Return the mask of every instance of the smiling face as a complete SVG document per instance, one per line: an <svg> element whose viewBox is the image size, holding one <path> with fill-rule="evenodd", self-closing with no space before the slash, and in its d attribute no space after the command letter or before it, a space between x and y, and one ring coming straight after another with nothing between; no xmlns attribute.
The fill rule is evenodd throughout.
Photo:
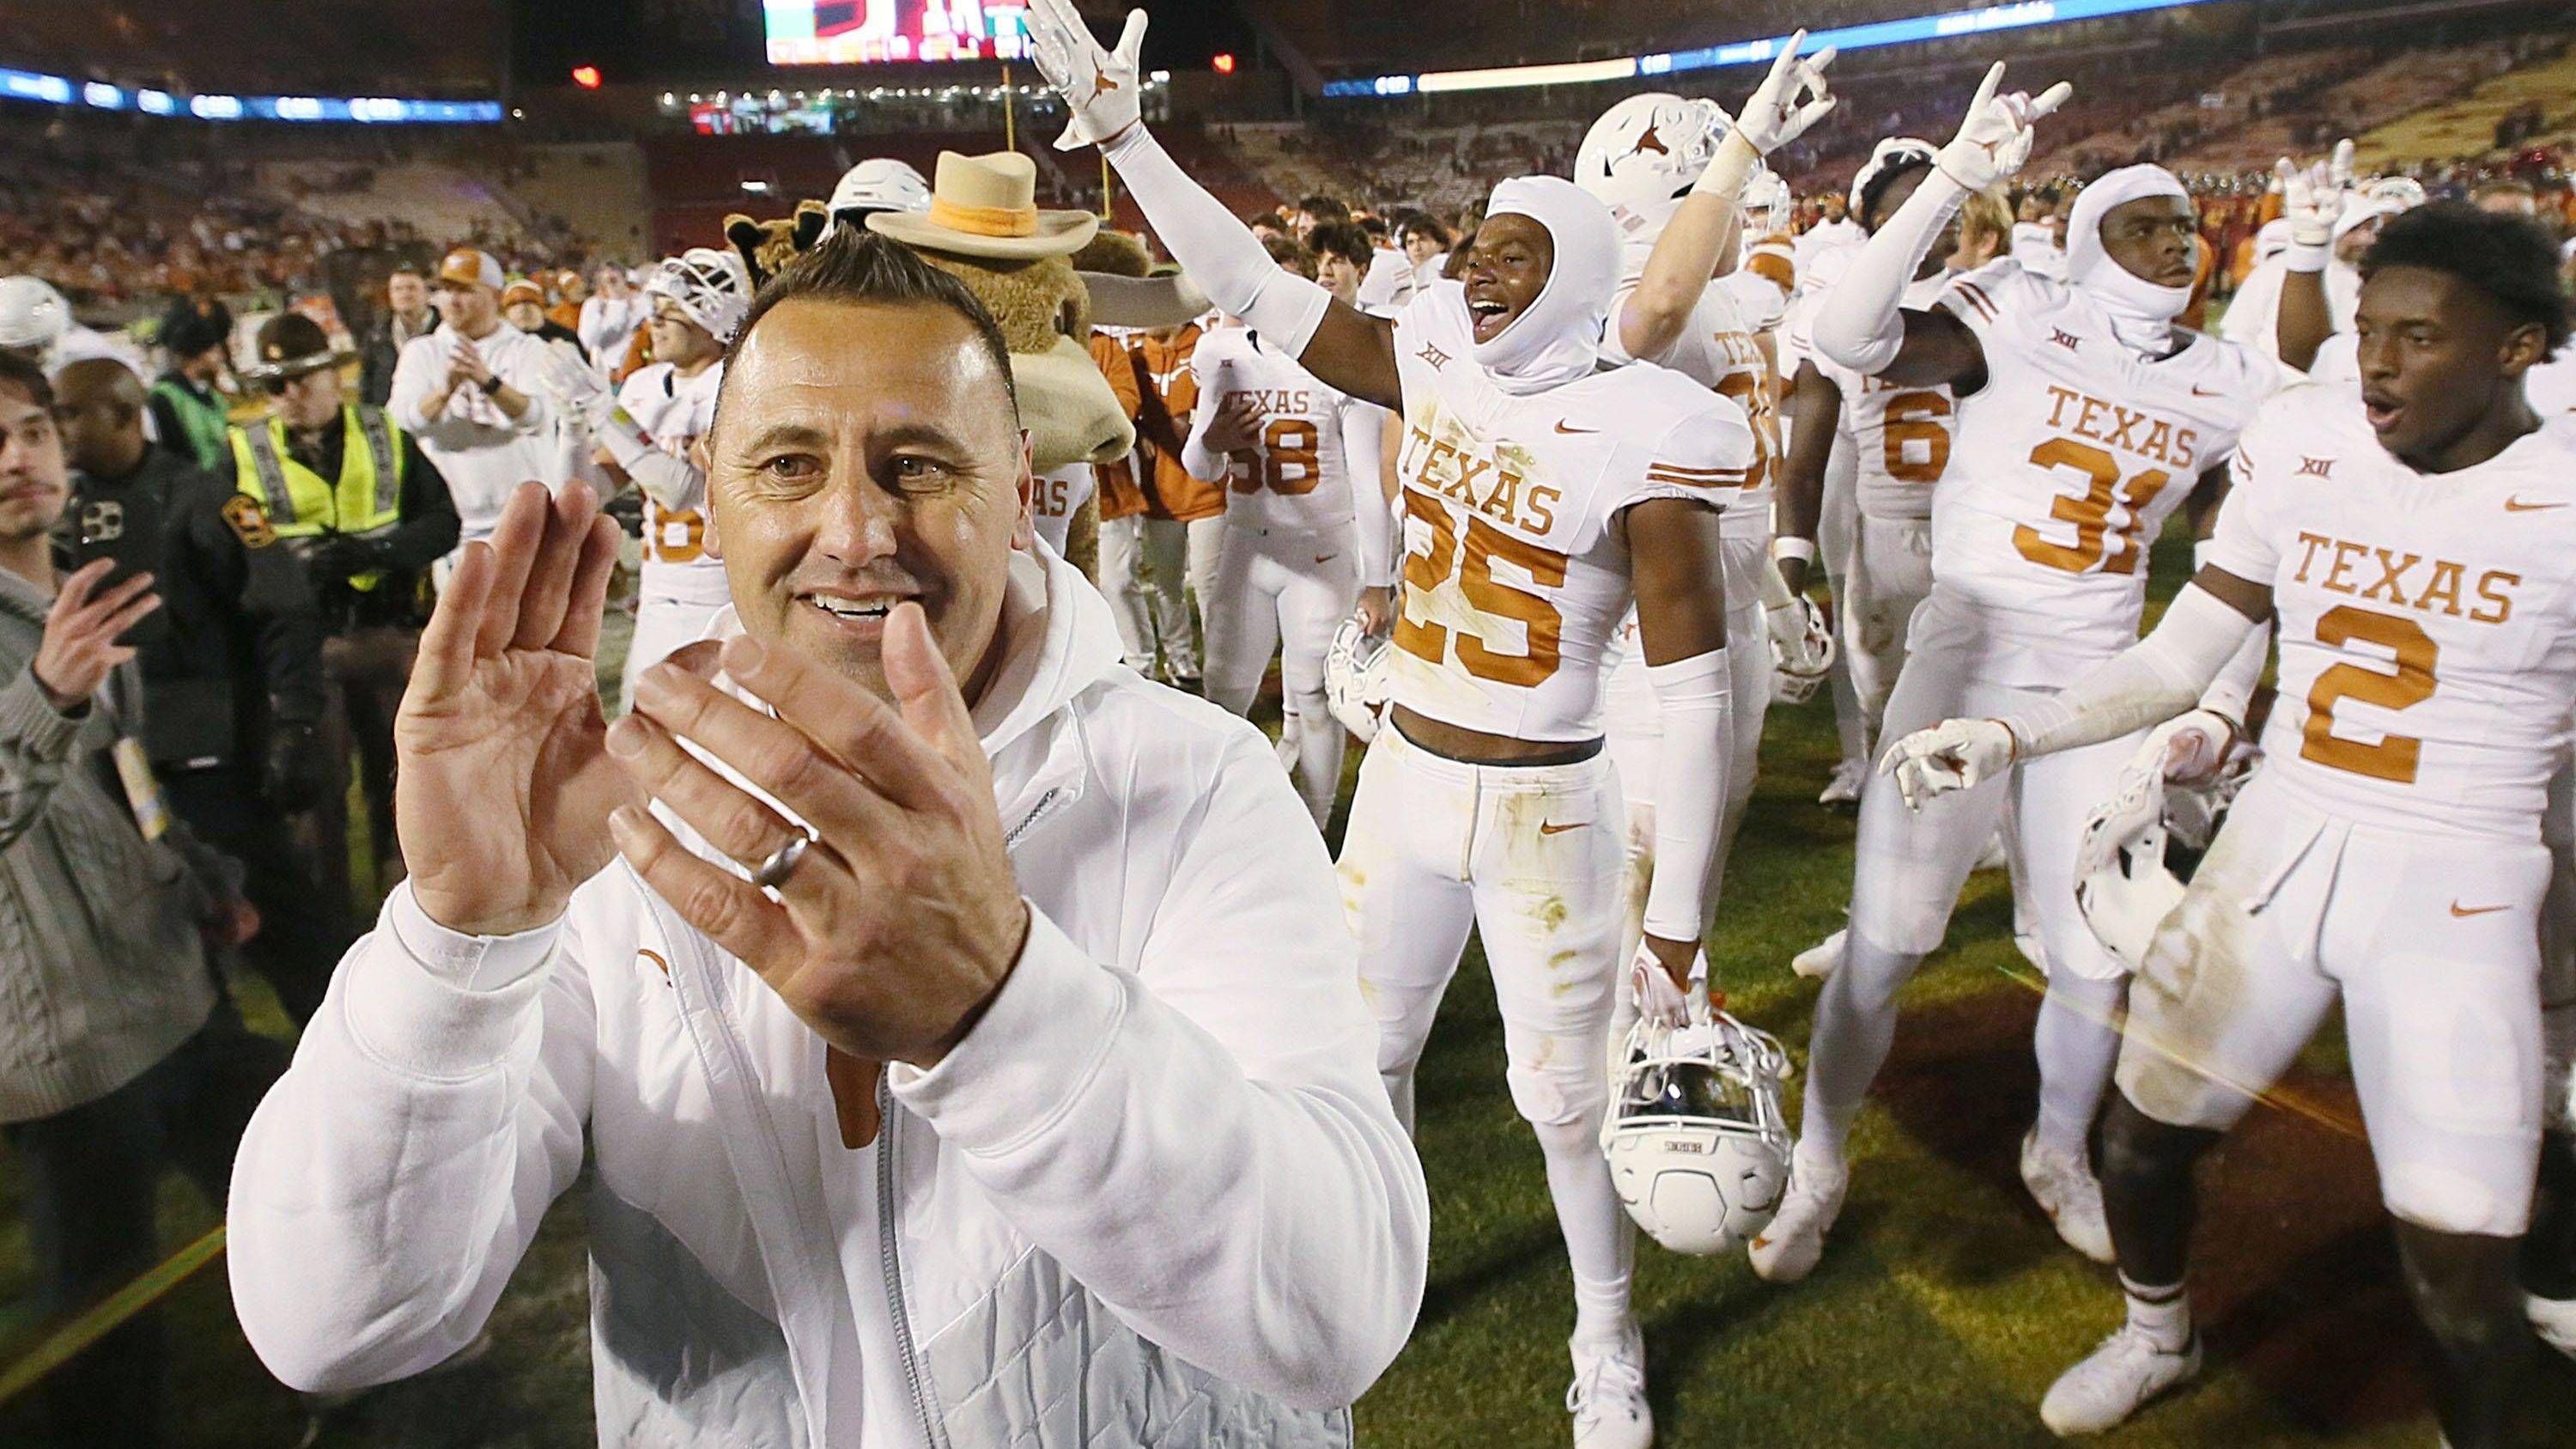
<svg viewBox="0 0 2576 1449"><path fill-rule="evenodd" d="M442 284L439 294L441 312L446 323L467 337L478 339L490 333L500 320L499 293L494 289L470 283L451 283Z"/></svg>
<svg viewBox="0 0 2576 1449"><path fill-rule="evenodd" d="M2539 326L2514 323L2504 310L2470 284L2447 273L2419 267L2383 267L2363 286L2357 314L2357 357L2366 415L2384 448L2419 468L2436 462L2520 389L2524 372L2539 359L2547 344Z"/></svg>
<svg viewBox="0 0 2576 1449"><path fill-rule="evenodd" d="M754 637L792 649L884 694L881 651L885 615L906 598L924 607L934 640L973 701L987 676L1013 545L1025 538L1029 473L1004 376L963 316L935 304L891 306L800 298L782 302L761 318L729 365L709 451L710 549L722 558L742 624Z"/></svg>
<svg viewBox="0 0 2576 1449"><path fill-rule="evenodd" d="M1553 238L1544 225L1525 215L1507 213L1489 217L1476 234L1463 282L1475 342L1488 343L1497 338L1534 304L1545 288L1554 262Z"/></svg>
<svg viewBox="0 0 2576 1449"><path fill-rule="evenodd" d="M667 297L655 297L652 317L648 325L655 360L669 363L684 374L693 374L721 355L722 349L711 334L692 320L677 302Z"/></svg>
<svg viewBox="0 0 2576 1449"><path fill-rule="evenodd" d="M0 382L0 544L18 545L47 534L61 516L68 498L68 472L61 435L51 412L10 382Z"/></svg>
<svg viewBox="0 0 2576 1449"><path fill-rule="evenodd" d="M2197 217L2188 199L2176 196L2150 196L2120 204L2107 210L2100 225L2101 242L2110 259L2134 276L2157 286L2189 289L2195 281L2198 241Z"/></svg>

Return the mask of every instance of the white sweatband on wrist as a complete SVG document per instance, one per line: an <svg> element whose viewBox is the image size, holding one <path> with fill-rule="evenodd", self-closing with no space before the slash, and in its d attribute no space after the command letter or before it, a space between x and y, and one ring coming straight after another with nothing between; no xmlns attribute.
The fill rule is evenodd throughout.
<svg viewBox="0 0 2576 1449"><path fill-rule="evenodd" d="M1647 676L1656 700L1660 725L1655 776L1655 857L1642 920L1646 934L1661 939L1697 942L1703 938L1720 865L1720 831L1734 746L1729 656L1723 648L1670 664L1647 666Z"/></svg>
<svg viewBox="0 0 2576 1449"><path fill-rule="evenodd" d="M1972 193L1937 167L1927 174L1902 207L1858 249L1841 280L1832 287L1814 321L1812 341L1819 353L1866 376L1875 376L1893 362L1905 339L1901 311L1903 295L1948 222Z"/></svg>
<svg viewBox="0 0 2576 1449"><path fill-rule="evenodd" d="M1102 149L1155 230L1192 279L1218 309L1240 319L1291 357L1302 357L1333 298L1317 284L1282 270L1248 229L1176 164L1140 123L1113 144Z"/></svg>
<svg viewBox="0 0 2576 1449"><path fill-rule="evenodd" d="M2306 244L2294 241L2283 253L2286 269L2293 273L2318 273L2327 270L2332 254L2332 243Z"/></svg>
<svg viewBox="0 0 2576 1449"><path fill-rule="evenodd" d="M1342 422L1345 460L1370 460L1366 478L1355 476L1350 479L1358 578L1362 588L1389 587L1395 582L1393 514L1376 482L1375 462L1380 456L1383 425L1392 418L1384 409L1354 399L1345 404Z"/></svg>
<svg viewBox="0 0 2576 1449"><path fill-rule="evenodd" d="M1770 548L1770 554L1775 563L1795 559L1811 567L1818 555L1817 545L1813 540L1787 535L1774 538Z"/></svg>
<svg viewBox="0 0 2576 1449"><path fill-rule="evenodd" d="M2216 713L2241 726L2245 719L2248 706L2269 658L2273 629L2267 624L2251 630L2217 676L2202 693L2198 706Z"/></svg>
<svg viewBox="0 0 2576 1449"><path fill-rule="evenodd" d="M1731 201L1738 196L1761 157L1739 130L1732 130L1720 144L1715 156L1690 189L1692 194L1715 195Z"/></svg>
<svg viewBox="0 0 2576 1449"><path fill-rule="evenodd" d="M2196 586L2186 586L2150 634L2090 672L2058 694L2003 721L2017 742L2019 757L2025 759L2117 739L2190 710L2236 658L2258 625L2213 594Z"/></svg>

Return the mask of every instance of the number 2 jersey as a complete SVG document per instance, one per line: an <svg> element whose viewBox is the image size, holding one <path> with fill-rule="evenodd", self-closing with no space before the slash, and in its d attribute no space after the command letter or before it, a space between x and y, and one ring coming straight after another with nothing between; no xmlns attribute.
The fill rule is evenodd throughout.
<svg viewBox="0 0 2576 1449"><path fill-rule="evenodd" d="M1190 363L1200 401L1193 417L1192 450L1201 448L1205 429L1232 398L1252 396L1263 415L1260 456L1226 458L1227 526L1346 539L1353 525L1355 497L1378 494L1380 410L1317 381L1294 359L1241 326L1209 328L1199 340Z"/></svg>
<svg viewBox="0 0 2576 1449"><path fill-rule="evenodd" d="M704 553L706 493L702 474L688 496L670 507L646 494L640 596L642 604L667 603L720 609L732 601L721 561ZM692 377L682 377L668 364L654 364L631 373L619 390L619 403L656 448L686 460L691 444L711 428L724 365L718 361Z"/></svg>
<svg viewBox="0 0 2576 1449"><path fill-rule="evenodd" d="M1918 648L1935 647L1985 682L2014 687L2061 687L2093 664L2136 641L2144 599L2146 550L2204 472L2223 465L2280 376L2275 365L2236 345L2177 329L2182 351L2159 361L2141 357L2115 338L2109 313L2077 287L2037 276L2009 258L1952 279L1937 303L1964 323L1982 344L1988 377L1983 388L1962 400L1949 464L1935 488L1932 524L1934 593L1914 627Z"/></svg>
<svg viewBox="0 0 2576 1449"><path fill-rule="evenodd" d="M2576 699L2576 417L2557 415L2483 464L2443 474L2421 474L2380 447L2354 388L2312 384L2287 391L2266 408L2232 460L2233 485L2207 562L2272 590L2277 619L2279 699L2265 732L2265 773L2307 804L2344 818L2397 829L2538 839L2549 779L2567 756L2570 702Z"/></svg>
<svg viewBox="0 0 2576 1449"><path fill-rule="evenodd" d="M1634 600L1628 549L1616 519L1625 508L1655 498L1681 498L1733 510L1760 454L1743 410L1678 372L1643 363L1599 371L1557 387L1518 395L1502 390L1477 364L1461 285L1448 281L1426 291L1397 318L1395 344L1402 383L1405 433L1399 459L1406 552L1390 679L1392 700L1426 717L1491 735L1531 741L1580 741L1598 737L1599 675L1606 646Z"/></svg>

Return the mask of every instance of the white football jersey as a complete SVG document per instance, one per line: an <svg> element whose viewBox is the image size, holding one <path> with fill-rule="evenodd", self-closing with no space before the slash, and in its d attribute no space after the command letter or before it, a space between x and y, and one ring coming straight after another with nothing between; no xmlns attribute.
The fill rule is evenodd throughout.
<svg viewBox="0 0 2576 1449"><path fill-rule="evenodd" d="M647 495L644 501L643 561L640 582L640 598L701 606L722 606L732 601L723 565L704 550L706 500L702 476L683 507L668 508ZM636 370L619 388L619 403L657 449L685 459L693 442L711 428L724 364L717 362L692 377L681 378L670 364L658 363Z"/></svg>
<svg viewBox="0 0 2576 1449"><path fill-rule="evenodd" d="M2142 358L2115 339L2109 314L2079 289L2038 277L2008 258L1952 279L1939 300L1981 340L1988 376L1983 389L1960 401L1949 463L1935 489L1933 524L1934 605L1945 626L1971 634L1964 646L1980 680L2019 687L2061 687L2086 667L2136 641L2144 597L2146 551L2205 471L2224 465L2279 375L2276 367L2241 347L2191 333L2181 352L2160 361Z"/></svg>
<svg viewBox="0 0 2576 1449"><path fill-rule="evenodd" d="M2273 590L2279 637L2279 699L2265 733L2266 774L2311 805L2339 816L2385 827L2538 839L2549 779L2569 754L2569 701L2576 696L2576 418L2557 415L2486 463L2446 474L2420 474L2381 447L2352 389L2320 385L2296 388L2274 400L2242 441L2209 563Z"/></svg>
<svg viewBox="0 0 2576 1449"><path fill-rule="evenodd" d="M1760 455L1742 409L1678 373L1646 364L1599 371L1559 387L1518 397L1499 390L1477 365L1461 285L1450 281L1428 291L1398 318L1395 340L1406 410L1399 468L1405 517L1400 616L1391 653L1391 698L1426 717L1489 734L1531 741L1580 741L1598 736L1599 674L1606 648L1634 600L1628 550L1615 519L1632 504L1669 496L1733 507Z"/></svg>
<svg viewBox="0 0 2576 1449"><path fill-rule="evenodd" d="M1838 432L1853 450L1855 499L1861 515L1887 521L1922 522L1931 519L1934 493L1949 463L1956 439L1958 402L1948 386L1912 387L1882 382L1834 362L1808 345L1804 355L1842 393ZM1935 305L1952 280L1947 272L1912 282L1902 296L1903 307L1920 310ZM1801 326L1811 323L1812 313L1802 313Z"/></svg>
<svg viewBox="0 0 2576 1449"><path fill-rule="evenodd" d="M1087 461L1079 461L1049 472L1036 475L1033 481L1031 504L1035 532L1061 556L1065 551L1072 517L1095 492L1097 483L1094 465Z"/></svg>
<svg viewBox="0 0 2576 1449"><path fill-rule="evenodd" d="M1190 361L1199 400L1193 424L1202 434L1227 399L1248 394L1256 398L1264 418L1259 459L1229 458L1225 514L1228 526L1280 532L1341 536L1352 526L1354 468L1365 469L1369 482L1377 477L1377 429L1374 419L1356 416L1368 406L1318 381L1292 358L1240 326L1219 326L1204 333Z"/></svg>
<svg viewBox="0 0 2576 1449"><path fill-rule="evenodd" d="M1772 476L1781 455L1779 424L1769 383L1770 366L1737 299L1736 290L1721 279L1705 288L1678 338L1660 355L1642 360L1676 371L1734 403L1748 416L1758 450L1749 480L1727 506L1724 529L1728 537L1768 540L1773 532ZM1620 319L1639 282L1633 277L1622 284L1614 298L1605 329L1603 356L1614 362L1630 361L1620 340ZM1753 277L1754 284L1770 289L1771 283Z"/></svg>

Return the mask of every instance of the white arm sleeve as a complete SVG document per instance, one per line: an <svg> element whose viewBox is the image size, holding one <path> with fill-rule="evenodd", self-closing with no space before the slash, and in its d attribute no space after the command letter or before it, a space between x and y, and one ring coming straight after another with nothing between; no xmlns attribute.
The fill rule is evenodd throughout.
<svg viewBox="0 0 2576 1449"><path fill-rule="evenodd" d="M1931 247L1970 193L1936 167L1895 215L1859 249L1814 318L1812 340L1820 354L1865 376L1875 376L1894 361L1905 339L1901 310L1903 295Z"/></svg>
<svg viewBox="0 0 2576 1449"><path fill-rule="evenodd" d="M2113 740L2176 716L2194 707L2245 647L2249 633L2263 637L2255 623L2216 596L2194 585L2185 588L2149 635L2048 700L2002 722L2014 735L2021 757L2028 758Z"/></svg>
<svg viewBox="0 0 2576 1449"><path fill-rule="evenodd" d="M1668 940L1699 942L1707 928L1711 897L1720 867L1720 829L1734 749L1729 657L1723 648L1670 664L1648 666L1647 675L1657 703L1661 728L1655 775L1655 857L1642 920L1646 934Z"/></svg>
<svg viewBox="0 0 2576 1449"><path fill-rule="evenodd" d="M1293 358L1302 356L1333 299L1315 283L1281 270L1250 231L1175 163L1140 123L1120 141L1102 149L1162 240L1218 309L1245 322Z"/></svg>
<svg viewBox="0 0 2576 1449"><path fill-rule="evenodd" d="M1221 483L1231 477L1231 460L1228 455L1210 448L1204 439L1211 420L1221 411L1223 399L1213 396L1207 389L1208 379L1202 376L1199 380L1200 405L1194 409L1190 429L1181 454L1181 464L1191 477L1203 482ZM1194 359L1193 372L1197 371Z"/></svg>
<svg viewBox="0 0 2576 1449"><path fill-rule="evenodd" d="M1343 453L1352 503L1359 581L1362 587L1390 587L1394 581L1392 516L1380 485L1380 458L1386 410L1358 399L1346 399L1341 407Z"/></svg>

